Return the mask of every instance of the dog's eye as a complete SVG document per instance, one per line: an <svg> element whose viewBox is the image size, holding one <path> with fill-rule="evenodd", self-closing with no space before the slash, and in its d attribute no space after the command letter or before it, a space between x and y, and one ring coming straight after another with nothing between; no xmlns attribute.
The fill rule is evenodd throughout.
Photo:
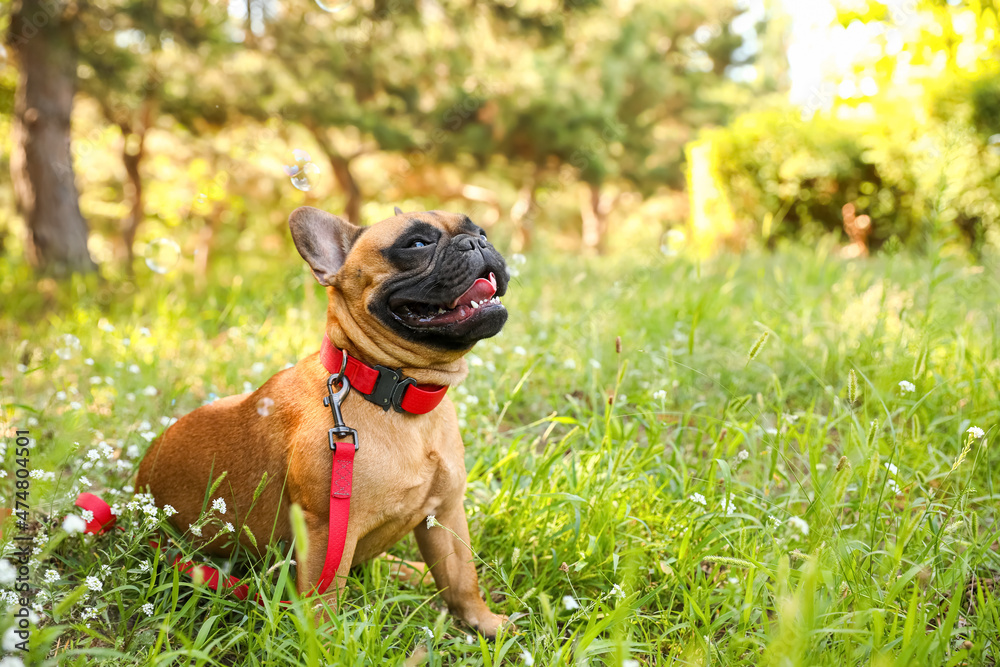
<svg viewBox="0 0 1000 667"><path fill-rule="evenodd" d="M483 240L488 240L485 232L481 232L480 235Z"/></svg>
<svg viewBox="0 0 1000 667"><path fill-rule="evenodd" d="M413 248L422 248L426 246L428 244L421 240L416 240L412 242L411 243L408 247Z"/></svg>

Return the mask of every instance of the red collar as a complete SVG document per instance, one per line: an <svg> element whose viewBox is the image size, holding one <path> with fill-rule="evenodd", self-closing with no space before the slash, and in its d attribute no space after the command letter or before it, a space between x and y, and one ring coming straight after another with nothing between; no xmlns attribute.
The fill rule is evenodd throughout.
<svg viewBox="0 0 1000 667"><path fill-rule="evenodd" d="M414 414L425 414L433 410L443 399L447 391L447 386L429 385L418 385L412 378L404 377L400 371L382 366L370 366L350 355L346 355L346 364L344 372L350 383L352 389L356 390L367 400L387 410L392 407L398 412L408 412ZM344 353L333 345L325 335L320 351L320 360L328 372L335 375L340 371Z"/></svg>

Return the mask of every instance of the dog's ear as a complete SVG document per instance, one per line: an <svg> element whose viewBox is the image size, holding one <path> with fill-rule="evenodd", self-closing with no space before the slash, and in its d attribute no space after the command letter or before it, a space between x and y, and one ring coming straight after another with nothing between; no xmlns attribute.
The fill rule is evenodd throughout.
<svg viewBox="0 0 1000 667"><path fill-rule="evenodd" d="M398 216L403 214L403 211L397 206L395 206L394 209L394 214Z"/></svg>
<svg viewBox="0 0 1000 667"><path fill-rule="evenodd" d="M294 242L299 253L309 265L320 284L331 285L335 276L345 261L348 253L363 230L341 218L325 211L311 207L299 207L290 214L289 225Z"/></svg>

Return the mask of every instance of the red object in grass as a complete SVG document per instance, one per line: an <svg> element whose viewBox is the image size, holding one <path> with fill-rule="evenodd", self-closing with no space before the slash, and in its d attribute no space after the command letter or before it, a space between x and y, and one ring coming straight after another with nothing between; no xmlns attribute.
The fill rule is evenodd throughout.
<svg viewBox="0 0 1000 667"><path fill-rule="evenodd" d="M93 518L87 523L85 532L89 534L102 534L114 526L116 521L116 516L110 512L111 510L107 503L94 494L84 492L79 495L75 503L75 505L83 510L89 511L93 514Z"/></svg>

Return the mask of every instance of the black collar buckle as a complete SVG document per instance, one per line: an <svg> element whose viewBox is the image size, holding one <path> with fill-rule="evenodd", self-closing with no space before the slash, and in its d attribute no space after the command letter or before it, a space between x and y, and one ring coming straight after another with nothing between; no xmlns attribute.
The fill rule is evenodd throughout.
<svg viewBox="0 0 1000 667"><path fill-rule="evenodd" d="M365 399L381 407L387 412L391 406L397 412L404 412L402 405L403 397L407 387L417 383L411 378L403 377L401 371L376 364L373 368L380 373L372 391L368 394L361 394Z"/></svg>

